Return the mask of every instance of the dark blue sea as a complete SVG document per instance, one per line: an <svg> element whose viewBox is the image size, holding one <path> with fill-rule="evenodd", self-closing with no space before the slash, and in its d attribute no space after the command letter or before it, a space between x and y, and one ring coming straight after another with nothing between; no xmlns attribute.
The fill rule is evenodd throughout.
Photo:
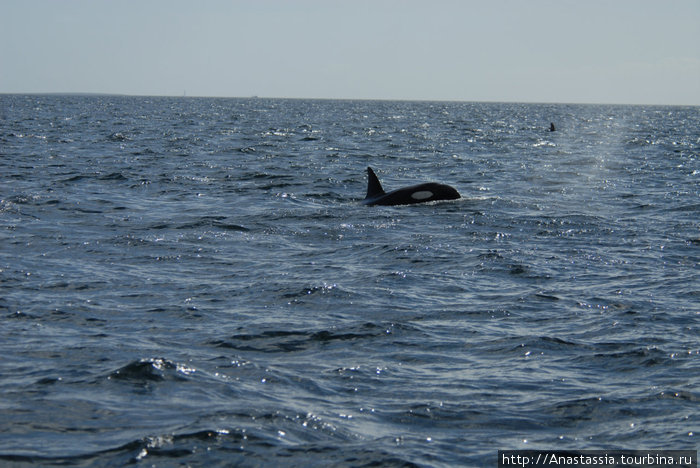
<svg viewBox="0 0 700 468"><path fill-rule="evenodd" d="M700 108L593 105L72 96L1 95L0 100L0 463L4 466L422 466L496 466L498 449L698 449L700 438ZM463 195L459 200L407 206L364 207L368 166L372 166L387 190L432 180L450 185Z"/></svg>

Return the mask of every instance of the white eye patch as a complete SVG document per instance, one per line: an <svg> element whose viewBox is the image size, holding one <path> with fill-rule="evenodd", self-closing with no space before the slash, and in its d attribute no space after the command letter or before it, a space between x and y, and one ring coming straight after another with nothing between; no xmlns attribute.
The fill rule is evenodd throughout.
<svg viewBox="0 0 700 468"><path fill-rule="evenodd" d="M429 198L433 196L433 192L429 191L425 190L427 191L417 191L411 194L411 198L412 198L416 200L424 200Z"/></svg>

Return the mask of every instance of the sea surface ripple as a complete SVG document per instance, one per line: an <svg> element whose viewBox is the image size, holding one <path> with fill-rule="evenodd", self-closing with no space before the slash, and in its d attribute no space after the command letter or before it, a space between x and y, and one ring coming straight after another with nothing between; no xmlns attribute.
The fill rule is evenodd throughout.
<svg viewBox="0 0 700 468"><path fill-rule="evenodd" d="M685 107L419 102L0 95L0 462L10 466L260 466L495 466L498 449L697 449L700 420L700 108ZM403 207L363 207L367 166L373 166L387 190L430 180L451 184L463 194L461 200Z"/></svg>

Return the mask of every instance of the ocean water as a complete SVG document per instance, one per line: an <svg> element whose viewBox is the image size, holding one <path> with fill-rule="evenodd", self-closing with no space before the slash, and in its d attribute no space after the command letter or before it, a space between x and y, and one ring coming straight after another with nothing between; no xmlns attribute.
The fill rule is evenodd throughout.
<svg viewBox="0 0 700 468"><path fill-rule="evenodd" d="M586 105L2 95L0 99L0 462L6 466L495 466L498 449L698 449L700 433L700 108ZM463 195L460 200L399 207L365 207L366 167L372 165L387 190L428 180L451 184Z"/></svg>

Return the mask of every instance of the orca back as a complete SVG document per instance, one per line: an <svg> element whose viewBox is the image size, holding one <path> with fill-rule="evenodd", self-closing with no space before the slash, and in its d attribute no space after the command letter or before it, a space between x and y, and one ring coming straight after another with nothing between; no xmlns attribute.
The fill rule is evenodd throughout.
<svg viewBox="0 0 700 468"><path fill-rule="evenodd" d="M447 185L431 182L398 189L387 193L383 189L379 180L371 167L367 167L368 179L367 195L362 203L369 206L376 205L403 205L442 200L452 200L460 198L460 194L454 188Z"/></svg>

